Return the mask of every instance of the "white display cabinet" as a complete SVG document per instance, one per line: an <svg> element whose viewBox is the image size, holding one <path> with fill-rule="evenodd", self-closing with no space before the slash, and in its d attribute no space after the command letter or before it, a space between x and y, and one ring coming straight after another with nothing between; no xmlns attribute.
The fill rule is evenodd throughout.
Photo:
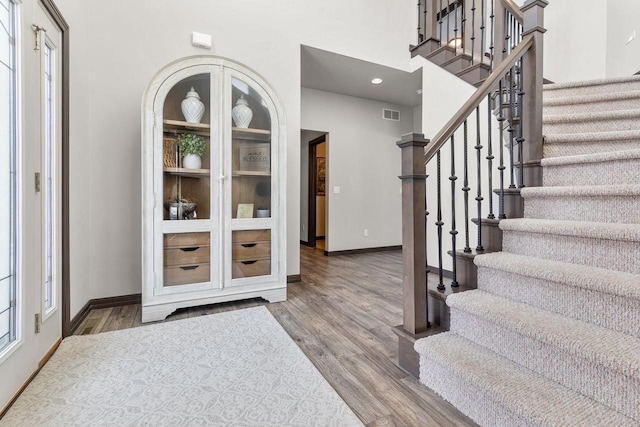
<svg viewBox="0 0 640 427"><path fill-rule="evenodd" d="M242 299L261 297L271 302L286 300L285 235L285 129L283 108L269 85L254 72L230 60L207 56L182 59L166 66L151 81L144 95L142 109L142 187L143 265L142 322L162 320L178 308Z"/></svg>

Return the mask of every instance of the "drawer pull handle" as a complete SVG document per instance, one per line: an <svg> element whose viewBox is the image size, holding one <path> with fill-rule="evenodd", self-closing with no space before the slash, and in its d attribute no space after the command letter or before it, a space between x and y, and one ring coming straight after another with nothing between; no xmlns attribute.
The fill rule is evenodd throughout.
<svg viewBox="0 0 640 427"><path fill-rule="evenodd" d="M245 244L241 244L241 246L247 248L251 248L256 246L256 243L247 243Z"/></svg>
<svg viewBox="0 0 640 427"><path fill-rule="evenodd" d="M253 264L257 262L257 260L252 260L254 261L241 261L242 264L249 265Z"/></svg>
<svg viewBox="0 0 640 427"><path fill-rule="evenodd" d="M181 251L188 252L192 252L197 250L201 247L197 246L195 247L188 247L180 248Z"/></svg>
<svg viewBox="0 0 640 427"><path fill-rule="evenodd" d="M194 266L181 266L180 268L183 270L194 270L198 268L200 266L196 265L192 265Z"/></svg>

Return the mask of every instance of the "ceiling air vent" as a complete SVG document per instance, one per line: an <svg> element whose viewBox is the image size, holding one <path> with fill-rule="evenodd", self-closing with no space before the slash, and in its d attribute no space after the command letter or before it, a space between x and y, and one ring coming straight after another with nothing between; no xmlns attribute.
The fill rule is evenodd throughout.
<svg viewBox="0 0 640 427"><path fill-rule="evenodd" d="M395 110L385 109L383 109L383 119L397 121L401 120L400 119L400 112Z"/></svg>

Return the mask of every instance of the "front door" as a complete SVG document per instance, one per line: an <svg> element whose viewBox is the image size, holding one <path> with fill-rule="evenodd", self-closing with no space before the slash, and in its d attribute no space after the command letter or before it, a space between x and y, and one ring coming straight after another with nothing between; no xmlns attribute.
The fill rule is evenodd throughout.
<svg viewBox="0 0 640 427"><path fill-rule="evenodd" d="M0 14L2 38L0 42L0 90L3 100L0 113L0 219L0 286L0 409L4 406L38 368L39 363L61 338L61 138L62 34L39 0L0 0Z"/></svg>

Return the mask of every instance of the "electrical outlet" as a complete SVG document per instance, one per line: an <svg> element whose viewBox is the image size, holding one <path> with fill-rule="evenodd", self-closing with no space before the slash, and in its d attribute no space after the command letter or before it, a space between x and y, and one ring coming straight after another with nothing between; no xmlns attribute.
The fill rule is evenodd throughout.
<svg viewBox="0 0 640 427"><path fill-rule="evenodd" d="M369 232L368 229L364 229L363 233L365 237L368 237L369 236Z"/></svg>
<svg viewBox="0 0 640 427"><path fill-rule="evenodd" d="M305 226L306 225L302 224L302 231L305 231Z"/></svg>

